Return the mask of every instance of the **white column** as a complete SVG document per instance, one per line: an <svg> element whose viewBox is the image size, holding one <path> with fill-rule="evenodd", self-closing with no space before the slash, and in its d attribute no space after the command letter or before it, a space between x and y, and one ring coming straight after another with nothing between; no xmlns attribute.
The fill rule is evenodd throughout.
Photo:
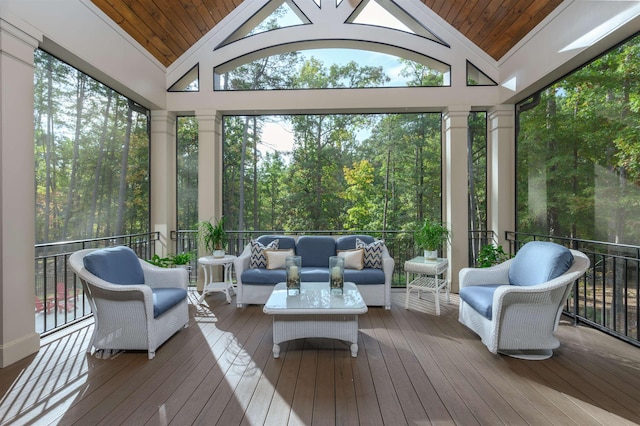
<svg viewBox="0 0 640 426"><path fill-rule="evenodd" d="M514 105L498 105L488 111L487 184L487 228L495 232L501 245L505 240L505 231L515 231L515 114Z"/></svg>
<svg viewBox="0 0 640 426"><path fill-rule="evenodd" d="M469 106L449 107L443 116L444 151L443 190L445 203L444 212L445 221L451 227L452 235L452 241L448 248L447 256L449 260L449 277L452 291L458 292L458 272L464 267L468 266L468 231L469 227L468 214L468 190L467 147Z"/></svg>
<svg viewBox="0 0 640 426"><path fill-rule="evenodd" d="M39 41L0 18L0 229L0 367L5 367L40 350L40 337L35 331L34 300L34 283L35 277L34 254L35 237L34 170L34 51Z"/></svg>
<svg viewBox="0 0 640 426"><path fill-rule="evenodd" d="M152 230L160 232L160 239L156 245L156 251L162 258L169 253L175 252L175 245L170 236L171 231L176 230L176 185L177 179L176 160L176 114L162 110L152 110L151 115L151 217Z"/></svg>
<svg viewBox="0 0 640 426"><path fill-rule="evenodd" d="M210 110L206 111L195 111L198 122L198 221L208 221L222 217L222 170L223 166L222 147L222 123L220 114L216 111ZM222 280L222 267L217 267L214 274L216 280ZM201 290L203 285L202 278L203 273L198 275L197 290ZM199 256L211 255L204 252L204 247L199 247Z"/></svg>
<svg viewBox="0 0 640 426"><path fill-rule="evenodd" d="M217 111L196 111L196 116L198 120L198 210L199 220L208 220L221 218L222 212L222 139L221 118Z"/></svg>

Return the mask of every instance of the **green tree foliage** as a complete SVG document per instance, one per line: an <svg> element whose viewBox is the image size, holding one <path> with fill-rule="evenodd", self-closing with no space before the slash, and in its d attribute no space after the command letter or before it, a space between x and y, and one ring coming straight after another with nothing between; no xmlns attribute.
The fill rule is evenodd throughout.
<svg viewBox="0 0 640 426"><path fill-rule="evenodd" d="M517 142L517 187L518 231L636 244L640 241L639 220L640 214L640 170L638 156L640 149L640 128L637 124L639 107L640 38L636 38L618 47L540 93L539 103L534 97L519 117L520 130Z"/></svg>
<svg viewBox="0 0 640 426"><path fill-rule="evenodd" d="M114 91L38 49L35 55L34 103L36 207L36 239L38 243L107 236L126 233L149 232L149 157L148 112Z"/></svg>
<svg viewBox="0 0 640 426"><path fill-rule="evenodd" d="M346 188L341 195L341 198L347 201L351 207L347 208L345 222L345 229L352 229L356 230L367 229L371 229L373 219L379 211L376 212L379 199L376 196L376 186L374 185L375 175L375 170L373 166L369 161L365 159L354 163L352 168L346 167L343 168Z"/></svg>
<svg viewBox="0 0 640 426"><path fill-rule="evenodd" d="M347 114L244 117L230 116L224 118L225 149L224 208L226 217L239 224L238 229L315 230L334 230L339 229L362 230L412 229L426 217L440 217L442 201L441 162L441 113L422 113L418 114ZM369 87L383 84L388 78L380 67L360 67L355 63L327 66L313 57L302 62L300 73L292 77L295 88L309 88ZM289 123L293 136L292 152L267 152L262 141L262 126L245 126L249 119L264 123L270 120ZM425 67L411 62L407 75L413 75L415 85L438 81L439 76ZM480 131L484 116L473 124L477 134L486 135L486 127ZM478 171L478 179L486 178L486 172ZM242 197L241 182L248 189ZM248 194L253 194L255 202L250 203ZM251 154L247 149L247 145L255 148ZM251 217L257 217L259 221L251 223ZM478 157L487 151L477 150ZM476 167L483 167L487 162L482 162Z"/></svg>

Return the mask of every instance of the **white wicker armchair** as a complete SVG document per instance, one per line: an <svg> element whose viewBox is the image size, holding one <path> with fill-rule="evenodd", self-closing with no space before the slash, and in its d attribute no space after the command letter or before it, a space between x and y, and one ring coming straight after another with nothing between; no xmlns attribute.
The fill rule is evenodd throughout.
<svg viewBox="0 0 640 426"><path fill-rule="evenodd" d="M459 321L478 334L489 351L523 359L545 359L552 356L552 350L558 348L560 343L554 334L557 328L564 304L573 287L573 283L588 270L590 262L587 256L577 250L569 250L574 259L568 270L551 280L534 285L512 285L509 272L515 259L511 259L499 265L488 268L465 268L460 271L459 278L461 296L459 308ZM487 309L483 315L468 302L473 303L463 289L471 286L484 286L483 290L476 287L477 292L486 292L484 296ZM538 266L545 261L535 256L533 260L529 259L530 264ZM467 297L466 303L462 295ZM533 275L539 271L532 271Z"/></svg>
<svg viewBox="0 0 640 426"><path fill-rule="evenodd" d="M154 358L156 349L179 330L188 326L189 319L186 293L188 282L188 272L181 268L170 269L160 268L138 259L144 275L144 284L114 284L98 277L85 268L84 257L95 250L93 248L73 253L69 259L70 266L80 279L94 314L94 332L86 352L91 353L92 349L131 350L147 350L149 360ZM164 307L164 312L154 314L154 299L156 299L155 309L158 309L158 302L165 297L156 289L167 289L160 292L174 292L178 296L169 296L180 301L174 300Z"/></svg>

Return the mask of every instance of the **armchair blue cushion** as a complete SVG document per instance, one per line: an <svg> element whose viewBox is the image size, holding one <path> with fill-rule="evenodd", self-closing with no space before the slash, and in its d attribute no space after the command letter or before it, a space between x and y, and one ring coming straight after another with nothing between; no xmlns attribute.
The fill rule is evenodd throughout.
<svg viewBox="0 0 640 426"><path fill-rule="evenodd" d="M509 281L511 285L522 286L529 286L541 284L560 276L570 268L573 262L573 256L569 249L555 243L549 242L534 241L526 244L519 250L514 260L509 269Z"/></svg>
<svg viewBox="0 0 640 426"><path fill-rule="evenodd" d="M174 288L152 288L153 300L154 319L158 317L183 301L187 296L187 291L182 288Z"/></svg>
<svg viewBox="0 0 640 426"><path fill-rule="evenodd" d="M459 297L463 300L482 316L490 320L492 319L492 314L493 296L496 290L500 285L490 284L492 285L482 285L465 287L459 290Z"/></svg>
<svg viewBox="0 0 640 426"><path fill-rule="evenodd" d="M124 285L131 284L145 284L144 274L138 258L134 251L130 247L118 246L96 250L84 256L83 260L84 266L89 272L103 280L111 283Z"/></svg>

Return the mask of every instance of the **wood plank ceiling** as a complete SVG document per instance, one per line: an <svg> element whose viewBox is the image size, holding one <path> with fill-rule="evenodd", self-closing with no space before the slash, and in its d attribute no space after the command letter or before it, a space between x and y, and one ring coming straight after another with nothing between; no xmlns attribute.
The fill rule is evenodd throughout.
<svg viewBox="0 0 640 426"><path fill-rule="evenodd" d="M244 0L92 0L92 2L113 20L164 65L168 66L240 4ZM493 58L498 60L560 4L561 0L420 0L427 6L454 27Z"/></svg>

